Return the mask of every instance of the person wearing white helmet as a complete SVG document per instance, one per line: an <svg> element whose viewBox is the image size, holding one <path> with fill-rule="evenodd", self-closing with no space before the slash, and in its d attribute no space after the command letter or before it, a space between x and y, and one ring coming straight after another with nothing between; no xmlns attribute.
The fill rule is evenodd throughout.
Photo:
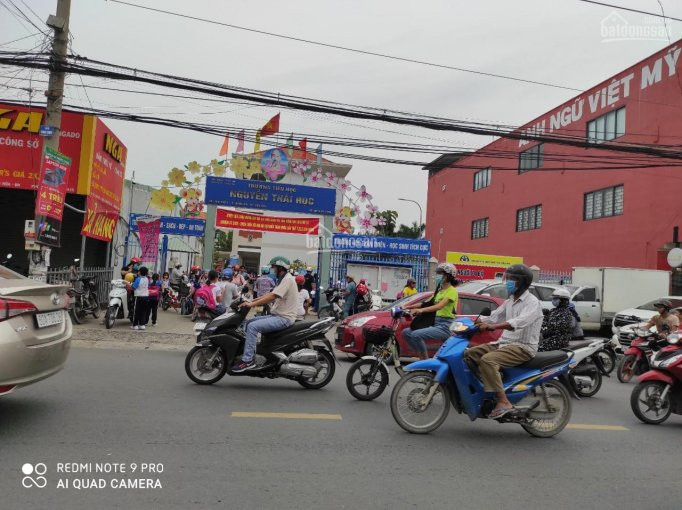
<svg viewBox="0 0 682 510"><path fill-rule="evenodd" d="M565 288L558 288L552 294L552 305L555 307L547 313L543 320L541 331L541 339L539 343L538 351L548 351L566 348L573 336L574 324L574 318L569 307L570 299L570 293Z"/></svg>
<svg viewBox="0 0 682 510"><path fill-rule="evenodd" d="M436 272L436 292L431 305L421 308L422 304L409 305L404 308L410 310L414 316L426 313L435 313L435 318L432 326L421 329L403 329L403 336L411 347L418 355L419 359L428 359L426 340L446 340L450 335L450 326L455 317L457 311L458 293L456 289L457 281L457 269L453 264L443 263L438 266Z"/></svg>

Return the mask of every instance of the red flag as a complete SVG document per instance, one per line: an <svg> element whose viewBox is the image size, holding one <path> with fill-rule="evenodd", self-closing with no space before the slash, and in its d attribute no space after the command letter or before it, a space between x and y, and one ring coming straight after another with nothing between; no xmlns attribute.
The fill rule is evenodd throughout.
<svg viewBox="0 0 682 510"><path fill-rule="evenodd" d="M229 133L227 133L225 137L221 148L219 154L221 156L226 156L228 152L229 140Z"/></svg>
<svg viewBox="0 0 682 510"><path fill-rule="evenodd" d="M236 151L238 153L243 153L244 149L244 138L245 134L244 130L241 130L238 134L238 143Z"/></svg>
<svg viewBox="0 0 682 510"><path fill-rule="evenodd" d="M307 146L307 138L304 138L298 142L298 144L301 149L303 153L303 159L305 159L307 158L306 154Z"/></svg>
<svg viewBox="0 0 682 510"><path fill-rule="evenodd" d="M280 114L278 113L267 122L261 129L261 136L267 136L275 134L279 132L279 126Z"/></svg>

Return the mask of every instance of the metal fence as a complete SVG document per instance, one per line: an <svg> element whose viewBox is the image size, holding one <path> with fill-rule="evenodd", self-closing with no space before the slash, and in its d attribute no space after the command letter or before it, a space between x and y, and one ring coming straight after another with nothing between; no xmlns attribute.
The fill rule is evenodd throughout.
<svg viewBox="0 0 682 510"><path fill-rule="evenodd" d="M572 272L545 270L547 271L540 271L540 275L537 283L558 284L563 285L572 283Z"/></svg>
<svg viewBox="0 0 682 510"><path fill-rule="evenodd" d="M98 303L103 304L108 303L108 296L111 282L114 276L114 268L96 267L85 267L82 272L76 269L76 278L96 276L96 284ZM47 283L52 284L56 284L71 285L71 281L75 275L69 267L49 267L47 273ZM77 281L75 285L80 285Z"/></svg>

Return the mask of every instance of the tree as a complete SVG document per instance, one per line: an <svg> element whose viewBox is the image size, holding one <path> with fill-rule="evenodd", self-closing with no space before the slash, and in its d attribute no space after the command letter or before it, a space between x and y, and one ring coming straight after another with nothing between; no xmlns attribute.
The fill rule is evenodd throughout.
<svg viewBox="0 0 682 510"><path fill-rule="evenodd" d="M382 236L392 237L396 235L395 230L396 230L398 213L394 210L387 210L376 213L376 217L385 219L386 224L384 225L377 226L377 233Z"/></svg>
<svg viewBox="0 0 682 510"><path fill-rule="evenodd" d="M418 221L413 221L411 226L401 224L396 234L394 234L398 237L410 238L415 239L421 238L423 233L425 229L425 224L418 225Z"/></svg>
<svg viewBox="0 0 682 510"><path fill-rule="evenodd" d="M233 231L229 230L227 233L222 230L218 230L216 234L215 246L215 250L222 251L231 252L232 248Z"/></svg>

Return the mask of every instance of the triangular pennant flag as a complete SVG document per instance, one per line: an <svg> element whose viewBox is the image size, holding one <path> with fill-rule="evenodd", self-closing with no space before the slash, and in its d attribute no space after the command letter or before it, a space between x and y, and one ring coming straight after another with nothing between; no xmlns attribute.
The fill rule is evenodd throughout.
<svg viewBox="0 0 682 510"><path fill-rule="evenodd" d="M236 151L238 153L243 153L244 151L244 138L245 134L244 130L241 130L238 134L238 143Z"/></svg>
<svg viewBox="0 0 682 510"><path fill-rule="evenodd" d="M219 153L219 156L223 156L227 155L228 151L229 141L229 132L228 132L225 137Z"/></svg>
<svg viewBox="0 0 682 510"><path fill-rule="evenodd" d="M258 130L256 135L256 139L253 151L254 153L260 151L260 150L261 130Z"/></svg>
<svg viewBox="0 0 682 510"><path fill-rule="evenodd" d="M279 125L280 115L279 113L274 116L262 127L260 131L262 136L267 136L275 134L279 132Z"/></svg>
<svg viewBox="0 0 682 510"><path fill-rule="evenodd" d="M291 159L291 157L293 153L293 133L288 137L287 142L287 149L288 155Z"/></svg>
<svg viewBox="0 0 682 510"><path fill-rule="evenodd" d="M301 159L307 159L307 154L306 156L307 150L307 138L304 138L298 142L298 144L301 149L303 153L303 158Z"/></svg>

